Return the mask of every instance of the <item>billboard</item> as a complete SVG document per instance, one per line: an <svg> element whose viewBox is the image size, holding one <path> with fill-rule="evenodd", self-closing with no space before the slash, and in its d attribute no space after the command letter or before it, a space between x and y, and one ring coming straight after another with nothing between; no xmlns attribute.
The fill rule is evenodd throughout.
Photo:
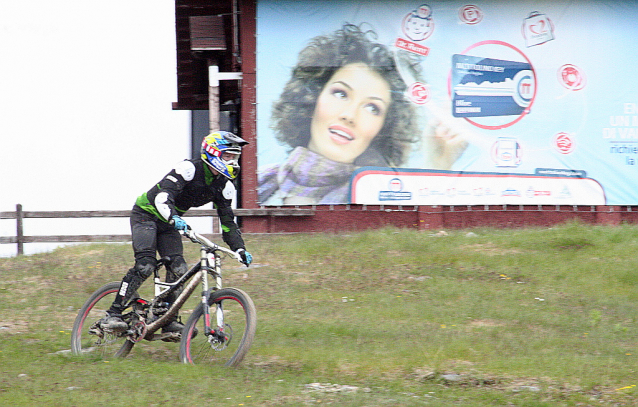
<svg viewBox="0 0 638 407"><path fill-rule="evenodd" d="M423 205L637 205L638 193L634 180L638 177L638 76L633 73L638 60L635 49L638 44L638 2L591 1L381 1L347 1L259 0L257 6L257 152L259 179L258 198L261 205L360 204Z"/></svg>

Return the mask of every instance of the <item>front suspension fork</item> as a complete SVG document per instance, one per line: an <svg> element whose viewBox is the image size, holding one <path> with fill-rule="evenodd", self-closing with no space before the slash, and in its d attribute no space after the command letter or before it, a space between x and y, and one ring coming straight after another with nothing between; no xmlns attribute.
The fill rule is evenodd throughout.
<svg viewBox="0 0 638 407"><path fill-rule="evenodd" d="M211 274L215 279L215 287L213 292L222 288L221 263L221 259L217 256L210 253L206 253L206 257L202 256L202 304L204 312L204 334L208 336L213 335L215 339L219 340L223 338L224 322L223 306L221 302L215 305L214 312L216 327L211 326L211 311L209 303L211 291L209 290L208 277L208 272L212 270Z"/></svg>

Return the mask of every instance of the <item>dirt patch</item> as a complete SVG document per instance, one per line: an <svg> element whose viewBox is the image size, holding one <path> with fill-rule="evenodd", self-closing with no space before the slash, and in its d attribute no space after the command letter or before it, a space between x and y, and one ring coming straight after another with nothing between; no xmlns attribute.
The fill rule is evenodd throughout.
<svg viewBox="0 0 638 407"><path fill-rule="evenodd" d="M506 249L501 247L497 247L497 246L490 243L485 244L464 245L463 247L471 251L480 252L490 256L498 256L502 255L519 254L524 252L517 249Z"/></svg>
<svg viewBox="0 0 638 407"><path fill-rule="evenodd" d="M29 325L26 320L18 320L16 321L0 321L0 335L5 334L14 334L23 333L28 331Z"/></svg>
<svg viewBox="0 0 638 407"><path fill-rule="evenodd" d="M274 372L289 371L293 371L300 370L302 366L301 362L291 362L284 359L278 356L270 356L266 357L262 356L251 356L250 354L245 362L243 363L260 369L264 371Z"/></svg>
<svg viewBox="0 0 638 407"><path fill-rule="evenodd" d="M471 327L479 328L484 327L496 327L505 326L505 324L504 323L493 320L487 319L480 319L478 320L474 320L470 321L468 325Z"/></svg>

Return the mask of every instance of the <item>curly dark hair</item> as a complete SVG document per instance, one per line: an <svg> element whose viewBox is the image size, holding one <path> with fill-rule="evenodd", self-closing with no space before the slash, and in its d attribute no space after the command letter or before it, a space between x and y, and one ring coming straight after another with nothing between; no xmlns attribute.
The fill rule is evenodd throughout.
<svg viewBox="0 0 638 407"><path fill-rule="evenodd" d="M293 149L299 146L306 147L310 140L310 125L318 96L328 81L338 69L348 64L357 63L364 63L381 76L388 82L391 92L391 100L383 127L365 152L354 163L358 165L379 165L400 166L405 160L408 144L417 141L417 129L414 108L404 95L407 87L398 71L392 53L387 47L368 38L370 36L376 38L374 31L363 31L356 25L344 24L342 28L329 35L316 36L300 53L297 64L279 99L273 105L271 128L275 131L277 140Z"/></svg>

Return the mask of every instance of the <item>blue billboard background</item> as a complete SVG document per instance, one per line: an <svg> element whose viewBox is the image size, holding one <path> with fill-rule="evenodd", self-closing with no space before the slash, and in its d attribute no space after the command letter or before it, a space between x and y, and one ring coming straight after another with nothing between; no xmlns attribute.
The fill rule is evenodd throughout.
<svg viewBox="0 0 638 407"><path fill-rule="evenodd" d="M502 174L503 191L519 176L527 180L540 169L556 172L570 170L600 185L602 191L592 200L581 194L572 196L571 204L603 203L613 205L633 205L638 203L638 189L634 180L638 178L638 78L635 74L638 56L635 50L638 40L638 3L605 1L480 1L472 2L446 1L306 1L259 0L257 16L257 114L258 166L263 175L270 171L274 185L283 180L281 166L289 159L291 147L277 139L271 126L273 103L280 97L301 52L314 37L337 31L347 22L374 32L376 41L388 47L397 56L397 66L407 86L406 97L412 103L419 127L417 142L411 143L405 160L398 166L390 166L400 180L403 173L424 174L421 180L413 183L415 191L428 188L427 169L449 174L451 184L462 174ZM264 194L260 188L260 201L266 205L310 203L377 203L352 200L353 194L297 202ZM541 203L564 203L547 187ZM467 204L467 194L455 194L452 203ZM427 204L432 202L423 199L394 202L400 204ZM380 177L378 191L388 190L388 183ZM433 152L447 149L453 152L442 158ZM534 193L520 203L535 204ZM303 188L291 188L289 194L303 192ZM483 203L499 203L496 196ZM366 182L366 188L376 188L374 182ZM363 169L355 164L354 173ZM405 193L396 196L419 196Z"/></svg>

